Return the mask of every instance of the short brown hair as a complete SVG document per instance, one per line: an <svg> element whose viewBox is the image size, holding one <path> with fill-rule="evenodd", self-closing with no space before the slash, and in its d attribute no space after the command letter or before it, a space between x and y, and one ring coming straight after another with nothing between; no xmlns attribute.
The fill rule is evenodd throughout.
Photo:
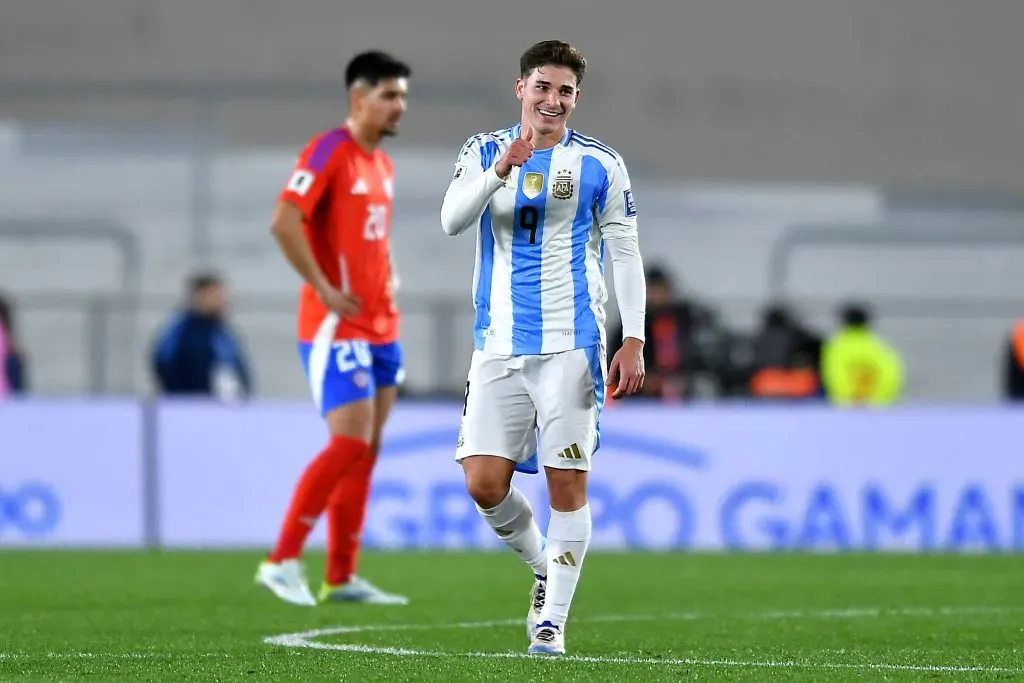
<svg viewBox="0 0 1024 683"><path fill-rule="evenodd" d="M582 80L587 68L586 60L580 50L568 43L557 40L549 40L536 43L525 51L520 59L520 73L522 78L527 78L535 69L543 66L550 65L568 68L574 72L578 85Z"/></svg>

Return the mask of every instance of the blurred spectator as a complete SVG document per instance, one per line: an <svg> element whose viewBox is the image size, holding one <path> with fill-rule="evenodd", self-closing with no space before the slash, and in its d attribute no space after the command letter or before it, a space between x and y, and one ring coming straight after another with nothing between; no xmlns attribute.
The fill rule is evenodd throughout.
<svg viewBox="0 0 1024 683"><path fill-rule="evenodd" d="M1004 394L1006 399L1017 402L1024 401L1024 318L1022 318L1012 330L1006 346L1004 380Z"/></svg>
<svg viewBox="0 0 1024 683"><path fill-rule="evenodd" d="M26 362L24 354L17 342L14 318L13 306L8 298L0 294L0 399L8 395L25 393L27 389L27 381Z"/></svg>
<svg viewBox="0 0 1024 683"><path fill-rule="evenodd" d="M692 300L679 295L668 272L661 267L653 266L646 270L647 302L645 329L646 342L644 350L646 373L643 395L667 401L675 401L712 396L720 396L723 392L719 367L728 360L728 333L719 327L716 314L710 309ZM611 358L621 345L622 326L617 324L611 335L610 346Z"/></svg>
<svg viewBox="0 0 1024 683"><path fill-rule="evenodd" d="M250 367L243 347L228 321L228 300L225 285L219 277L213 274L200 274L189 280L189 306L174 315L160 333L153 347L152 364L161 393L169 395L203 395L225 400L246 399L252 392Z"/></svg>
<svg viewBox="0 0 1024 683"><path fill-rule="evenodd" d="M801 400L822 397L820 376L818 370L822 344L822 338L802 324L791 311L781 304L773 304L764 311L761 326L751 341L750 355L751 369L748 386L749 395L761 399Z"/></svg>
<svg viewBox="0 0 1024 683"><path fill-rule="evenodd" d="M872 316L866 307L858 304L848 304L841 309L840 314L842 327L824 344L822 355L822 375L827 395L831 402L838 405L889 405L897 401L903 389L904 375L902 361L897 351L871 329Z"/></svg>

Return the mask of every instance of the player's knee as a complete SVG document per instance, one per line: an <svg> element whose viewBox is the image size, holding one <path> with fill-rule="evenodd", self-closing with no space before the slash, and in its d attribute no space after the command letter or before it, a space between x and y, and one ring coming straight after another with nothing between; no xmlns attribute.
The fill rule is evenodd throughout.
<svg viewBox="0 0 1024 683"><path fill-rule="evenodd" d="M550 504L553 509L563 512L570 512L582 508L587 502L587 472L582 470L546 468Z"/></svg>
<svg viewBox="0 0 1024 683"><path fill-rule="evenodd" d="M465 475L467 491L472 499L483 509L491 509L500 504L507 496L510 490L512 478L515 470L515 463L510 460L496 456L477 455L464 458L461 462Z"/></svg>
<svg viewBox="0 0 1024 683"><path fill-rule="evenodd" d="M484 509L490 509L496 507L508 496L509 490L508 485L496 480L475 480L471 479L467 481L467 490L470 496L478 506Z"/></svg>
<svg viewBox="0 0 1024 683"><path fill-rule="evenodd" d="M467 472L466 480L467 492L474 501L480 508L489 509L496 507L506 498L510 490L509 483L499 477L491 476L481 472Z"/></svg>

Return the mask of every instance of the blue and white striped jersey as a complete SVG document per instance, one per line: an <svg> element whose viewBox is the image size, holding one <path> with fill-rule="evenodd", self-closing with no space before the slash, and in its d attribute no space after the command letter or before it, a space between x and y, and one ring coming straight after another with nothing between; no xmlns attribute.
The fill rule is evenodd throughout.
<svg viewBox="0 0 1024 683"><path fill-rule="evenodd" d="M553 353L604 344L607 294L604 279L604 239L635 238L638 223L627 170L619 154L599 141L568 129L561 142L548 150L537 150L522 168L515 167L504 184L491 168L520 134L520 125L508 129L475 135L468 140L459 155L445 202L458 201L462 189L479 198L483 209L478 221L477 256L473 282L476 348L503 355L527 355Z"/></svg>

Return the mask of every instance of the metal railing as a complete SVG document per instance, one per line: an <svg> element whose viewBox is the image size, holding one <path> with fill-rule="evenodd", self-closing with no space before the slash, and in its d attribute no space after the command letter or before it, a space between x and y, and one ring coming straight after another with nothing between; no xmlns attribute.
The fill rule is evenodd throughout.
<svg viewBox="0 0 1024 683"><path fill-rule="evenodd" d="M852 247L859 246L882 247L887 249L921 247L1013 246L1024 247L1024 213L1014 213L988 215L969 230L965 230L963 218L951 222L936 216L925 222L919 220L907 222L889 218L884 225L791 225L774 244L768 257L768 274L767 291L771 297L786 298L786 282L795 254L804 249L826 246ZM971 303L972 306L993 304L984 300ZM921 297L917 305L927 305L929 300ZM1011 297L1019 301L1019 295Z"/></svg>
<svg viewBox="0 0 1024 683"><path fill-rule="evenodd" d="M107 349L110 345L111 329L109 313L115 308L131 311L139 307L138 297L141 289L141 250L137 236L127 227L113 221L101 219L20 219L0 217L0 241L10 240L94 242L113 245L120 257L119 287L115 293L80 293L68 292L52 295L51 304L56 301L66 302L74 308L85 312L86 325L83 331L83 342L89 361L86 371L88 391L92 393L106 393L110 388ZM131 348L135 342L135 323L130 318L117 334L121 345Z"/></svg>
<svg viewBox="0 0 1024 683"><path fill-rule="evenodd" d="M80 344L86 348L79 356L85 360L86 392L94 394L138 394L141 383L139 359L145 357L153 329L143 330L139 321L163 319L179 301L169 296L125 297L119 294L85 293L34 293L18 298L23 317L40 313L79 314L82 320L81 334L61 340L63 345ZM432 352L415 355L416 362L430 366L428 378L415 387L415 391L449 393L459 389L452 379L465 364L462 347L452 341L468 333L456 321L467 314L468 306L464 298L409 296L399 302L405 318L416 316L428 319ZM924 300L914 297L874 297L871 301L882 324L949 322L971 325L984 321L1012 321L1020 316L1020 305L1012 301L981 301L969 299ZM281 321L280 336L289 352L284 360L291 363L292 331L295 309L294 297L240 295L233 303L234 314L243 335L253 338L243 321L257 317L270 316ZM764 300L730 298L710 302L734 329L748 332L765 304ZM797 298L788 300L804 318L813 322L831 320L837 303L832 299ZM283 361L279 354L267 351L252 358L257 367ZM32 357L36 364L46 363L41 349ZM1002 339L992 338L989 349L998 349ZM262 396L276 395L272 388L265 386ZM914 377L912 373L908 388L913 395ZM273 344L262 344L263 349L279 348ZM827 332L826 325L816 323L816 328Z"/></svg>
<svg viewBox="0 0 1024 683"><path fill-rule="evenodd" d="M348 92L341 82L237 81L213 81L191 83L169 80L150 79L135 81L0 81L0 104L63 101L107 104L120 101L186 102L190 113L176 124L178 129L184 126L186 133L178 142L190 156L192 165L190 192L190 248L196 263L209 264L213 250L210 225L213 202L211 192L214 161L224 146L218 132L217 117L218 109L228 103L297 101L344 103ZM508 110L505 92L492 85L469 82L454 84L419 81L410 94L410 104L417 105L468 100L493 110L495 117L501 117ZM158 136L162 124L149 123L149 129Z"/></svg>
<svg viewBox="0 0 1024 683"><path fill-rule="evenodd" d="M130 361L144 357L157 327L143 328L144 319L163 320L180 304L182 299L167 295L90 292L48 292L38 291L19 296L16 301L22 325L34 315L52 313L66 319L81 318L81 328L77 334L61 338L58 343L66 350L77 345L84 351L77 355L84 359L85 394L136 394L142 382L138 374L139 365ZM404 316L424 316L428 318L433 352L428 364L432 371L430 379L422 389L444 391L447 371L465 360L454 355L454 338L466 332L455 323L467 310L466 298L403 296L399 302ZM281 335L292 341L296 301L294 296L243 295L233 298L232 305L234 323L243 335L251 337L242 320L256 316L272 316L281 320ZM34 344L32 338L26 338L26 346L36 367L47 362L47 343ZM255 357L256 364L270 359ZM48 393L43 381L43 393Z"/></svg>

